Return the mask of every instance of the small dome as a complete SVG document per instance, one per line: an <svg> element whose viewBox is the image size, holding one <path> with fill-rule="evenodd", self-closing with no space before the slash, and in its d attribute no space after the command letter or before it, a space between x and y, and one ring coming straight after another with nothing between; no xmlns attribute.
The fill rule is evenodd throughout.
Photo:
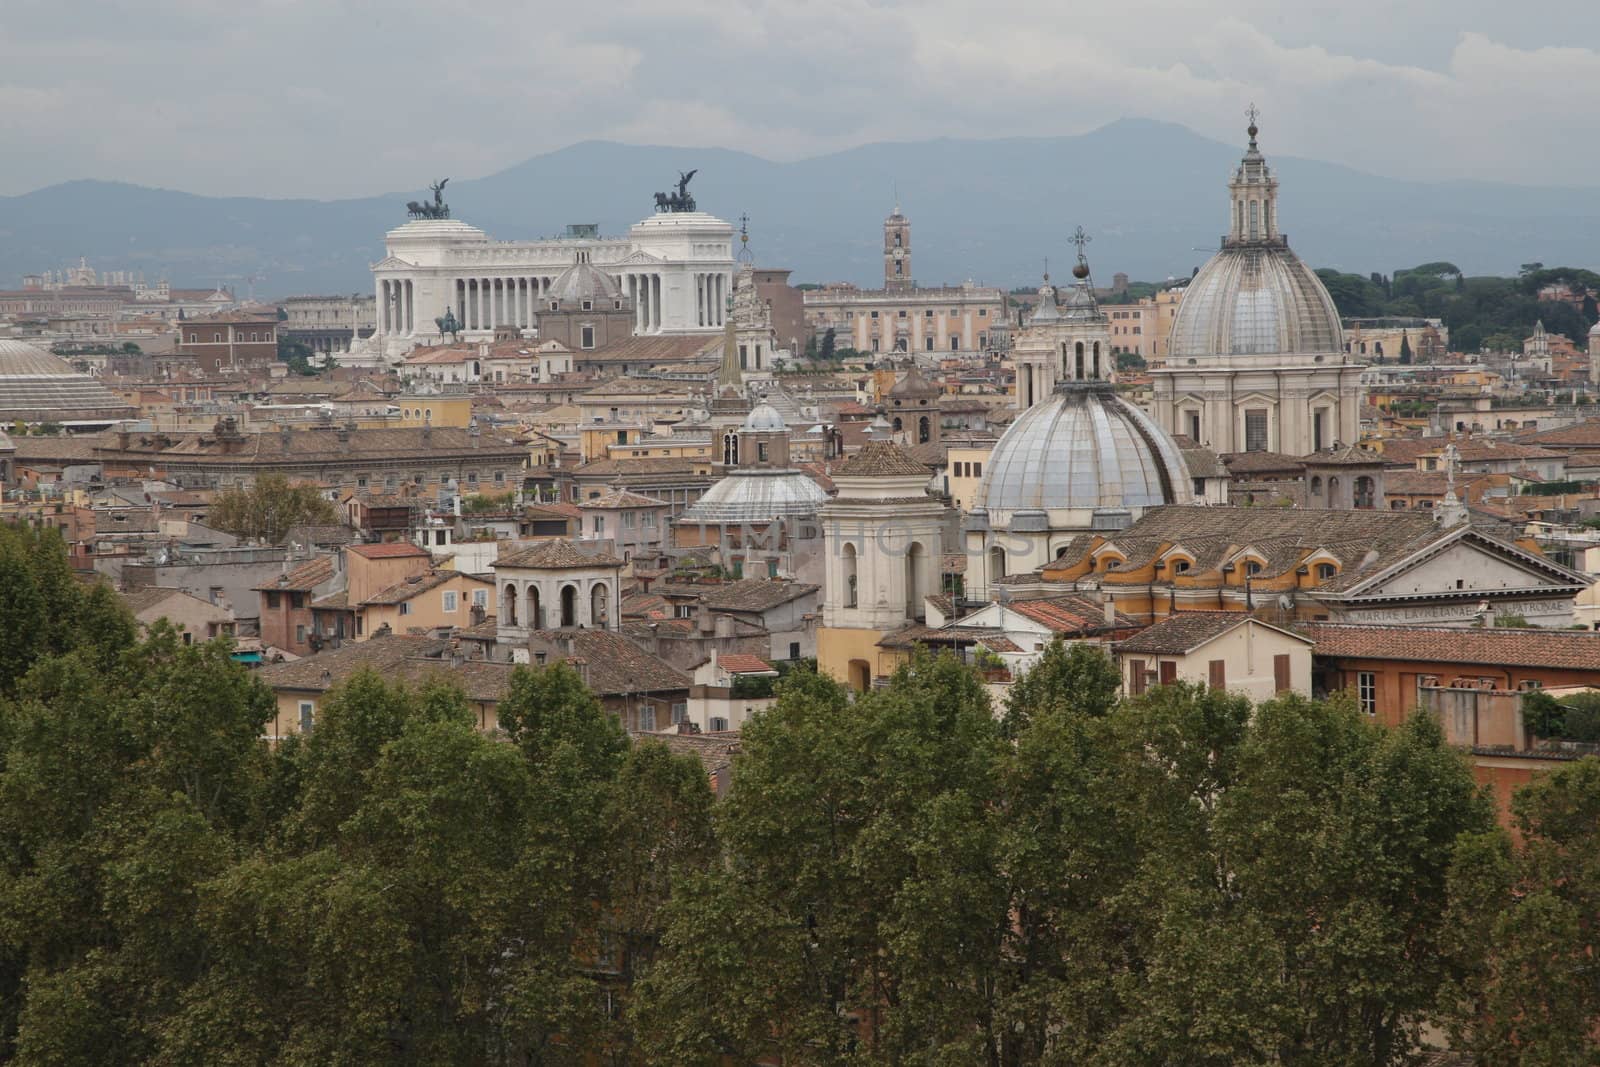
<svg viewBox="0 0 1600 1067"><path fill-rule="evenodd" d="M593 302L618 300L621 296L621 290L613 278L586 262L580 262L568 268L554 279L547 293L541 295L541 300L578 304L585 300Z"/></svg>
<svg viewBox="0 0 1600 1067"><path fill-rule="evenodd" d="M1052 396L1021 413L1001 437L991 453L973 508L992 512L1032 512L1073 509L1131 508L1190 502L1190 476L1175 442L1140 409L1116 396L1107 384L1074 382L1060 384Z"/></svg>
<svg viewBox="0 0 1600 1067"><path fill-rule="evenodd" d="M780 432L788 429L780 413L762 396L757 404L753 407L742 426L743 432Z"/></svg>
<svg viewBox="0 0 1600 1067"><path fill-rule="evenodd" d="M1224 355L1341 353L1344 345L1338 312L1322 281L1284 244L1243 244L1224 248L1201 269L1184 292L1170 333L1168 365L1187 358Z"/></svg>

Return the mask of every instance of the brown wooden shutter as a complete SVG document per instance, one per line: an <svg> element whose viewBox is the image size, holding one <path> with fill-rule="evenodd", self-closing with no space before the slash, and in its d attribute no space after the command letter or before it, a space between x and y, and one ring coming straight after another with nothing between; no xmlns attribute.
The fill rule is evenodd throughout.
<svg viewBox="0 0 1600 1067"><path fill-rule="evenodd" d="M1225 660L1210 660L1209 665L1209 684L1211 688L1221 690L1226 688L1226 681Z"/></svg>
<svg viewBox="0 0 1600 1067"><path fill-rule="evenodd" d="M1288 691L1292 688L1290 656L1286 654L1274 655L1273 663L1275 691L1279 693Z"/></svg>
<svg viewBox="0 0 1600 1067"><path fill-rule="evenodd" d="M1129 693L1133 696L1140 696L1146 691L1145 662L1141 659L1130 659L1128 663L1129 675Z"/></svg>
<svg viewBox="0 0 1600 1067"><path fill-rule="evenodd" d="M1176 680L1176 662L1169 660L1164 660L1159 663L1159 680L1160 684L1165 685L1173 684Z"/></svg>

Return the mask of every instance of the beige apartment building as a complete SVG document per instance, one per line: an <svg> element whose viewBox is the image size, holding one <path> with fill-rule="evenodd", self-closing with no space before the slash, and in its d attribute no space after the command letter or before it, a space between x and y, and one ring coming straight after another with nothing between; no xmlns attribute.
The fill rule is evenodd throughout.
<svg viewBox="0 0 1600 1067"><path fill-rule="evenodd" d="M1183 287L1174 287L1129 305L1102 305L1109 321L1113 354L1136 354L1150 365L1159 366L1165 364L1169 334L1184 293Z"/></svg>

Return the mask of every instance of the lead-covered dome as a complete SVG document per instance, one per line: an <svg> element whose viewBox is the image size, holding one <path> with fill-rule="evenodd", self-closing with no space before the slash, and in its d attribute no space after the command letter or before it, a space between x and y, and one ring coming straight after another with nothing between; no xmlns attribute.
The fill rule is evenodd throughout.
<svg viewBox="0 0 1600 1067"><path fill-rule="evenodd" d="M1167 361L1169 365L1218 356L1343 354L1343 336L1338 312L1322 281L1292 251L1278 225L1277 200L1278 183L1257 146L1257 128L1252 118L1247 151L1230 182L1230 229L1219 252L1200 269L1185 291L1170 332Z"/></svg>
<svg viewBox="0 0 1600 1067"><path fill-rule="evenodd" d="M1284 243L1275 246L1262 244L1225 247L1200 270L1184 293L1169 335L1168 364L1189 358L1226 355L1343 353L1342 329L1336 307L1320 279Z"/></svg>
<svg viewBox="0 0 1600 1067"><path fill-rule="evenodd" d="M621 289L612 277L586 262L579 262L567 268L553 280L548 291L540 295L540 300L555 301L565 304L581 305L582 301L599 302L613 302L621 298Z"/></svg>
<svg viewBox="0 0 1600 1067"><path fill-rule="evenodd" d="M1104 382L1068 382L1059 384L1051 396L1024 411L1004 433L989 456L973 510L982 509L1001 522L1000 513L1130 509L1190 502L1190 477L1176 443L1140 409L1115 395L1113 388Z"/></svg>
<svg viewBox="0 0 1600 1067"><path fill-rule="evenodd" d="M134 409L90 375L78 372L64 360L37 346L15 339L0 339L0 419L33 423L110 421L134 416Z"/></svg>
<svg viewBox="0 0 1600 1067"><path fill-rule="evenodd" d="M712 485L698 500L684 511L679 523L771 522L780 519L815 515L817 510L828 498L827 492L807 475L797 470L777 468L740 469Z"/></svg>

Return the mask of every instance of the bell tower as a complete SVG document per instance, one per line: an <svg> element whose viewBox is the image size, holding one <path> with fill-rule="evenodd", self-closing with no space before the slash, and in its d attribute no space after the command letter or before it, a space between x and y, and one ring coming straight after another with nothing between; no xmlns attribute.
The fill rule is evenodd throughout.
<svg viewBox="0 0 1600 1067"><path fill-rule="evenodd" d="M903 215L897 201L892 214L884 221L884 247L885 289L891 291L907 290L914 287L911 271L911 241L909 220Z"/></svg>

